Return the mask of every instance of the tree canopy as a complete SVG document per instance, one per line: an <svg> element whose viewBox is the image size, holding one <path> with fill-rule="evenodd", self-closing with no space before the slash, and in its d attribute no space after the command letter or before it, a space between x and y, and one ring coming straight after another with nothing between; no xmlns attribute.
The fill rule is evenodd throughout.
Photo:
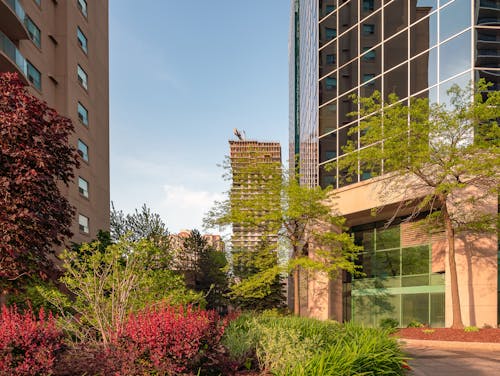
<svg viewBox="0 0 500 376"><path fill-rule="evenodd" d="M428 98L411 98L409 105L393 94L384 102L380 92L375 92L370 98L354 98L360 105L359 115L361 119L358 126L349 131L350 135L360 135L360 149L356 141L349 141L343 152L347 153L339 161L339 168L347 170L350 175L369 173L374 177L386 173L386 178L379 179L381 189L379 193L382 202L387 202L397 194L400 198L400 203L394 213L395 218L402 209L411 210L410 219L426 213L427 222L444 229L447 236L453 308L453 327L463 327L460 309L455 254L455 234L462 231L495 231L498 217L496 207L491 212L487 208L497 196L500 179L500 152L500 129L498 123L500 116L500 92L488 90L489 85L482 81L465 89L454 85L448 92L449 103L429 103Z"/></svg>
<svg viewBox="0 0 500 376"><path fill-rule="evenodd" d="M29 93L15 73L1 73L0 78L0 279L6 287L22 275L38 274L43 276L53 269L53 260L51 256L54 252L55 245L61 244L64 239L72 235L70 228L73 219L74 211L67 199L60 191L60 187L68 184L74 178L73 169L78 166L78 153L68 140L74 129L70 119L61 116L44 102Z"/></svg>

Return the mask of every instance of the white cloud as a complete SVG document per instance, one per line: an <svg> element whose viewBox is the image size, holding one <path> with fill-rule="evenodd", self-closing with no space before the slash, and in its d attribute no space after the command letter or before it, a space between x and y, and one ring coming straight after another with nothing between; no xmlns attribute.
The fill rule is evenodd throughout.
<svg viewBox="0 0 500 376"><path fill-rule="evenodd" d="M181 185L163 185L165 196L160 205L161 211L164 217L168 218L168 227L171 232L177 232L183 229L192 229L196 228L201 230L203 216L212 206L215 201L224 199L221 194L202 190L191 189Z"/></svg>

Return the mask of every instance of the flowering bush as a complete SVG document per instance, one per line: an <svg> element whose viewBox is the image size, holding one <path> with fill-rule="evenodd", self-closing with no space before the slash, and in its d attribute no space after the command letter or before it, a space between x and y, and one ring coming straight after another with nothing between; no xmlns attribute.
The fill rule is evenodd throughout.
<svg viewBox="0 0 500 376"><path fill-rule="evenodd" d="M7 308L2 306L0 317L0 376L16 376L47 375L53 372L56 352L63 347L63 336L60 330L56 328L55 320L50 312L47 317L43 309L39 310L38 319L34 314L31 309L23 313L19 313L16 307Z"/></svg>
<svg viewBox="0 0 500 376"><path fill-rule="evenodd" d="M171 307L161 306L148 308L136 314L131 314L121 330L117 330L111 337L111 344L106 354L109 366L108 372L123 376L150 373L161 375L199 374L219 374L225 366L224 361L224 351L220 343L227 322L221 319L216 312L195 309L191 307Z"/></svg>

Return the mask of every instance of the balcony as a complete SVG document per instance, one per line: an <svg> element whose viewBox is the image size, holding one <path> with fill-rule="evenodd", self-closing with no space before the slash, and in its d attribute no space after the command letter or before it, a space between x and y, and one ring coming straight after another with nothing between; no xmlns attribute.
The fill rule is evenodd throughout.
<svg viewBox="0 0 500 376"><path fill-rule="evenodd" d="M0 72L16 72L19 74L19 78L29 85L27 78L27 64L25 58L21 54L15 45L4 33L0 31Z"/></svg>
<svg viewBox="0 0 500 376"><path fill-rule="evenodd" d="M8 35L11 40L15 40L28 39L29 35L27 30L24 24L25 16L25 12L19 1L20 0L0 0L0 20L1 30Z"/></svg>

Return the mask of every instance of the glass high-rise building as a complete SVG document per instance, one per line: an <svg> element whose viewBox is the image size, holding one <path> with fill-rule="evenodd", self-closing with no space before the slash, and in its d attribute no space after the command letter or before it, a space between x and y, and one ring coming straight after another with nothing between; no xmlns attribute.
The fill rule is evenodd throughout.
<svg viewBox="0 0 500 376"><path fill-rule="evenodd" d="M482 77L493 83L492 90L498 90L500 78L500 0L292 0L290 43L290 155L300 171L301 183L309 185L332 186L337 189L342 213L346 215L358 242L366 247L361 261L367 276L362 280L353 281L348 277L329 285L330 296L322 316L331 318L358 321L375 325L381 318L392 317L405 324L412 320L438 325L448 323L450 302L446 269L442 252L442 240L416 234L411 224L394 222L388 229L368 215L370 210L380 204L370 191L371 177L368 173L349 176L337 167L349 138L360 146L359 135L348 135L349 130L360 121L354 114L358 109L351 99L353 94L367 98L377 89L385 99L392 92L408 104L411 97L427 97L432 102L447 103L447 89L456 84L463 86ZM482 277L474 276L478 270L463 270L461 294L465 322L471 325L497 324L498 277L496 240L490 239L493 245L487 255L489 261ZM373 281L382 275L386 278L386 285L375 286ZM326 164L336 166L331 170L325 171ZM383 291L384 299L377 301Z"/></svg>

